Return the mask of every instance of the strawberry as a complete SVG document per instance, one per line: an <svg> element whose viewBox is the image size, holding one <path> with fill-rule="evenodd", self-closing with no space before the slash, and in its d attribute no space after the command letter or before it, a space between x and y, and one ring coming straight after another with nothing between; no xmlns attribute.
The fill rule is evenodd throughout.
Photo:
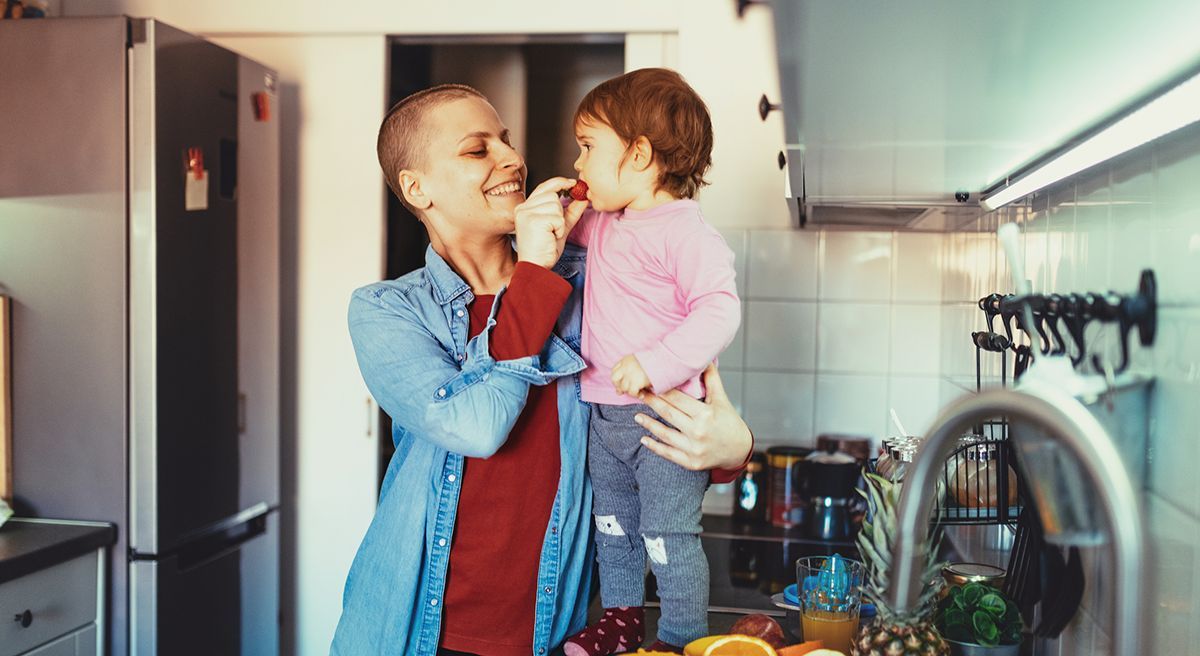
<svg viewBox="0 0 1200 656"><path fill-rule="evenodd" d="M582 201L587 200L588 185L582 180L578 180L569 192L570 196L576 201Z"/></svg>

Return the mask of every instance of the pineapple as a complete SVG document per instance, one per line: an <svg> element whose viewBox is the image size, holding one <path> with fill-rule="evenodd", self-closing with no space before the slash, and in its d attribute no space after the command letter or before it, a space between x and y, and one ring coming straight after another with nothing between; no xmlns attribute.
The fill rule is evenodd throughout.
<svg viewBox="0 0 1200 656"><path fill-rule="evenodd" d="M863 596L877 607L877 616L874 621L861 627L851 648L851 656L949 655L949 647L935 628L933 618L936 597L940 587L933 582L923 592L915 609L900 614L889 606L886 593L888 587L892 548L895 536L895 512L899 501L901 485L874 474L866 474L869 520L865 520L857 541L869 579L863 583ZM941 563L937 562L937 548L932 535L926 546L929 554L922 580L937 581Z"/></svg>

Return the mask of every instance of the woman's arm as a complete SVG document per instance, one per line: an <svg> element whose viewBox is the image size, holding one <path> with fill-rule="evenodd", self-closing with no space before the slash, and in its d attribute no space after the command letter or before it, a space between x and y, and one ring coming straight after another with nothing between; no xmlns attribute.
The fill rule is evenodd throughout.
<svg viewBox="0 0 1200 656"><path fill-rule="evenodd" d="M417 437L466 456L488 457L500 449L524 407L530 383L540 385L582 369L585 363L561 341L551 339L548 348L535 355L497 361L488 346L500 321L508 320L510 329L522 323L510 311L522 295L523 281L515 274L511 286L497 297L497 307L483 332L467 342L463 362L457 361L433 335L418 312L394 289L375 285L355 291L349 310L350 333L362 375L373 397L398 425ZM560 279L564 286L552 289L554 298L541 297L541 302L554 306L552 313L536 313L556 317L571 289ZM554 320L547 325L524 328L548 335ZM529 342L528 334L517 341ZM505 309L505 299L512 301Z"/></svg>
<svg viewBox="0 0 1200 656"><path fill-rule="evenodd" d="M744 467L753 448L753 438L749 428L728 399L716 367L710 364L703 374L707 395L705 401L700 401L676 390L672 390L662 395L644 393L640 399L676 428L671 428L644 414L635 415L638 423L652 435L641 438L643 445L659 455L687 469L696 470L712 469L735 470ZM714 471L714 482L729 482L721 479Z"/></svg>

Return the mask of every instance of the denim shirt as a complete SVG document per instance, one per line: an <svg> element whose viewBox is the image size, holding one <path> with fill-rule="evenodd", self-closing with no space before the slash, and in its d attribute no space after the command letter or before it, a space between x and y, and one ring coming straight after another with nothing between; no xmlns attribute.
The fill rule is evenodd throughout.
<svg viewBox="0 0 1200 656"><path fill-rule="evenodd" d="M586 366L579 354L585 251L569 244L553 270L573 285L551 338L538 355L499 362L489 355L488 342L504 289L498 294L483 332L468 341L468 305L475 298L468 286L432 248L427 250L425 267L397 279L369 285L354 291L349 310L349 329L362 375L373 397L392 418L395 451L385 475L376 512L353 561L345 585L342 611L330 653L348 656L384 654L436 654L441 628L441 607L465 457L489 457L503 445L525 405L530 385L556 384L560 432L561 474L541 551L533 633L533 655L546 654L585 624L593 553L590 482L586 474L587 405L580 401L577 374ZM496 490L498 503L522 490Z"/></svg>

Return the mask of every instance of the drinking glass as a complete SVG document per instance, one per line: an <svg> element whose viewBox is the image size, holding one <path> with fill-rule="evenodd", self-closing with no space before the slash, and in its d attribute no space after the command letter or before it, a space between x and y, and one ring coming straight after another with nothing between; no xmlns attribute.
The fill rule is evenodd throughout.
<svg viewBox="0 0 1200 656"><path fill-rule="evenodd" d="M861 604L861 587L864 581L865 571L863 564L858 561L834 555L799 558L796 565L798 598L800 602L803 637L805 641L822 640L825 648L850 653L852 643L858 629Z"/></svg>

